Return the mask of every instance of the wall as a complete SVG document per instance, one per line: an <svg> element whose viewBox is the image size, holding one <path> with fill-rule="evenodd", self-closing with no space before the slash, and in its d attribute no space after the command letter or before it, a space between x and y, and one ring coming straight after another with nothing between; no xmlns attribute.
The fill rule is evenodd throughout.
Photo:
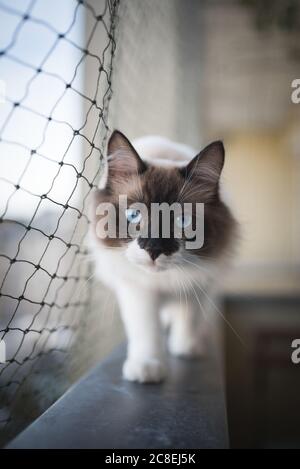
<svg viewBox="0 0 300 469"><path fill-rule="evenodd" d="M300 179L299 163L300 155L300 107L291 102L291 81L299 76L299 63L292 54L294 37L277 29L262 31L255 30L253 11L235 1L224 2L206 2L203 17L204 31L203 62L204 75L200 83L202 90L202 128L205 141L223 137L226 146L227 156L223 179L233 208L241 228L241 237L236 261L239 271L231 281L230 288L246 288L250 281L259 289L272 283L284 289L298 288L300 267L300 199L299 195Z"/></svg>

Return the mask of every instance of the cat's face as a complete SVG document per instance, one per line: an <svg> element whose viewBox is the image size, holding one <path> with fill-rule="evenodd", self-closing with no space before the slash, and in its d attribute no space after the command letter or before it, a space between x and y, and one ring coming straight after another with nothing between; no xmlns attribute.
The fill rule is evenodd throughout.
<svg viewBox="0 0 300 469"><path fill-rule="evenodd" d="M105 247L112 249L121 249L132 263L148 271L157 272L182 266L184 267L204 259L214 259L223 251L229 240L233 220L228 209L221 201L219 195L219 179L224 161L224 148L221 142L215 142L208 146L184 167L162 167L154 166L142 160L125 136L116 130L111 136L108 146L108 174L105 188L95 193L94 213L98 212L94 220L96 234ZM153 207L163 203L166 209L175 205L183 210L178 217L176 211L169 210L169 216L155 213ZM200 230L204 236L201 246L189 244L186 241L193 241ZM97 209L104 204L113 207L114 211L113 215L107 211ZM204 219L202 211L197 209L197 204L204 204Z"/></svg>

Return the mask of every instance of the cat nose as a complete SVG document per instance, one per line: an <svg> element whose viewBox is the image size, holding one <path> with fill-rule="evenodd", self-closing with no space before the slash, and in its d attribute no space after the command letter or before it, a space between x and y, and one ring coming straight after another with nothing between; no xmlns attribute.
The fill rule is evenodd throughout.
<svg viewBox="0 0 300 469"><path fill-rule="evenodd" d="M153 262L161 255L163 251L160 249L154 249L156 250L150 249L146 249L149 255L153 261Z"/></svg>
<svg viewBox="0 0 300 469"><path fill-rule="evenodd" d="M178 250L179 246L176 240L163 239L142 238L138 238L138 242L139 246L147 252L153 261L153 262L162 254L169 256Z"/></svg>
<svg viewBox="0 0 300 469"><path fill-rule="evenodd" d="M147 252L153 261L153 262L164 252L163 247L160 240L154 240L150 238L139 238L138 241L139 246Z"/></svg>

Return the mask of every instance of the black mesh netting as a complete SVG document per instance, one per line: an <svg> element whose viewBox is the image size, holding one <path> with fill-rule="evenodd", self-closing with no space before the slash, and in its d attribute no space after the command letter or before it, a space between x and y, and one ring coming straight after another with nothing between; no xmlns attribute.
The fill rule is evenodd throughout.
<svg viewBox="0 0 300 469"><path fill-rule="evenodd" d="M193 35L201 30L198 21L198 0L9 0L0 0L0 300L0 347L5 342L7 362L0 364L0 446L14 436L52 403L87 369L121 338L122 331L115 311L117 306L111 293L95 286L93 279L92 254L88 252L89 194L98 183L108 134L112 127L118 127L131 138L144 134L156 133L198 144L198 108L194 105L198 93L196 76L200 60L198 47L191 47Z"/></svg>
<svg viewBox="0 0 300 469"><path fill-rule="evenodd" d="M84 318L90 313L91 289L88 281L91 273L83 242L89 227L87 207L88 196L98 180L108 128L107 117L112 91L111 86L117 17L118 0L99 1L96 9L86 1L48 2L32 0L28 1L1 2L0 9L2 30L0 60L2 85L6 88L1 110L0 134L1 138L0 271L0 339L6 344L6 362L0 365L0 386L1 398L0 421L0 439L2 443L64 391L68 384L65 365L71 347L78 338L77 333L82 330ZM87 88L85 77L87 71L93 74L93 83Z"/></svg>

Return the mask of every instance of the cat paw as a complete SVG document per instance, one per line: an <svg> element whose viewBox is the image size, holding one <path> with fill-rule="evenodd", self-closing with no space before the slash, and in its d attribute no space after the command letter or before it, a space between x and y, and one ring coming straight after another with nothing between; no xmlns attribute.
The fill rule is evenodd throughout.
<svg viewBox="0 0 300 469"><path fill-rule="evenodd" d="M157 359L153 359L142 361L130 359L127 359L123 366L123 377L130 381L136 381L140 383L156 383L161 381L165 376L165 369L162 363Z"/></svg>
<svg viewBox="0 0 300 469"><path fill-rule="evenodd" d="M171 336L169 342L169 350L171 354L178 357L189 358L196 358L203 357L206 353L206 346L202 338L193 338L195 339L189 338L184 340L183 338L180 340Z"/></svg>

